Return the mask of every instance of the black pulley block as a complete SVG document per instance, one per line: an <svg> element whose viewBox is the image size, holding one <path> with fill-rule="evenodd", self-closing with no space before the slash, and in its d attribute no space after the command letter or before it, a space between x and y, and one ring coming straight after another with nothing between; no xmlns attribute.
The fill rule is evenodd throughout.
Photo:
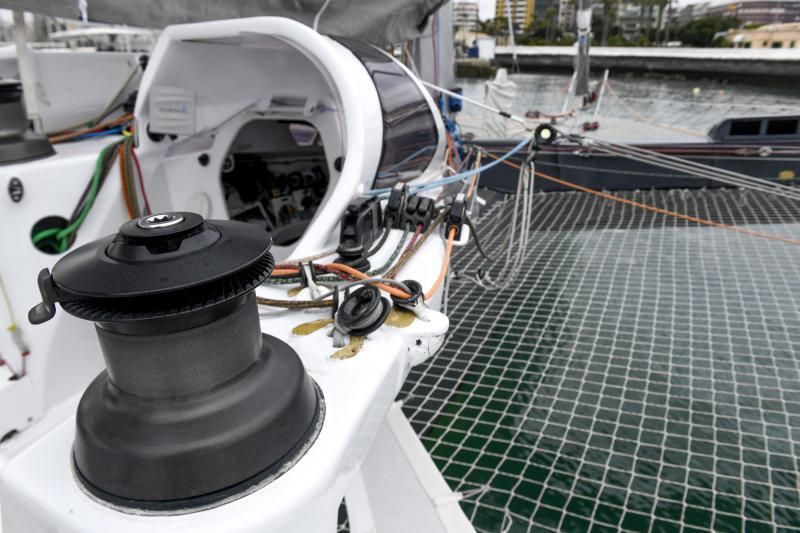
<svg viewBox="0 0 800 533"><path fill-rule="evenodd" d="M43 301L29 312L31 322L40 324L53 316L56 302L69 314L94 322L107 368L88 387L79 403L73 457L76 476L86 491L119 507L148 511L186 512L216 505L248 493L298 460L318 435L324 410L322 396L293 350L279 339L261 333L254 288L270 275L273 265L270 236L258 227L239 222L207 220L190 212L153 215L125 223L117 234L86 244L61 259L50 274L45 268L38 277Z"/></svg>
<svg viewBox="0 0 800 533"><path fill-rule="evenodd" d="M558 136L558 132L554 127L549 124L544 123L539 125L536 129L534 133L534 139L537 145L547 145L551 144L556 140Z"/></svg>
<svg viewBox="0 0 800 533"><path fill-rule="evenodd" d="M391 310L391 304L388 299L381 297L379 289L371 285L367 285L352 293L341 303L336 315L337 325L346 330L348 334L356 336L365 336L377 330L385 321Z"/></svg>
<svg viewBox="0 0 800 533"><path fill-rule="evenodd" d="M392 295L391 298L394 304L403 307L413 307L420 303L424 302L424 296L422 286L420 283L414 280L404 280L403 283L411 290L412 294L406 298L402 298Z"/></svg>
<svg viewBox="0 0 800 533"><path fill-rule="evenodd" d="M340 242L337 248L338 257L337 262L350 266L364 272L369 270L370 264L367 258L369 250L378 237L381 231L381 222L382 218L380 201L373 197L361 197L353 201L346 210L341 220L340 237Z"/></svg>

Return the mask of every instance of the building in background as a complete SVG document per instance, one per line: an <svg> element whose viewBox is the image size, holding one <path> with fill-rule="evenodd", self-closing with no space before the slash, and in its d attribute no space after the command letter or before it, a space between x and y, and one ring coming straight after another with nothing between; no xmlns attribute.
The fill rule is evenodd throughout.
<svg viewBox="0 0 800 533"><path fill-rule="evenodd" d="M642 4L627 2L620 2L617 9L617 17L616 24L620 29L622 36L626 39L632 39L650 30L657 29L660 21L663 30L667 17L663 16L659 19L658 6L654 5L649 9Z"/></svg>
<svg viewBox="0 0 800 533"><path fill-rule="evenodd" d="M512 23L517 30L522 30L527 28L534 20L538 2L535 0L497 0L495 16L505 18L507 15L506 6L506 2L509 2ZM555 4L559 0L551 0Z"/></svg>
<svg viewBox="0 0 800 533"><path fill-rule="evenodd" d="M742 0L736 1L716 0L711 2L705 2L685 7L681 14L680 20L693 20L707 16L730 16L735 17L743 23L770 24L800 22L800 0Z"/></svg>
<svg viewBox="0 0 800 533"><path fill-rule="evenodd" d="M575 30L576 26L576 0L560 0L558 3L558 24L561 29L567 31ZM593 11L593 17L596 15Z"/></svg>
<svg viewBox="0 0 800 533"><path fill-rule="evenodd" d="M800 22L795 23L787 23L766 25L753 29L747 29L729 30L726 35L726 38L732 47L741 48L800 48Z"/></svg>
<svg viewBox="0 0 800 533"><path fill-rule="evenodd" d="M453 4L453 13L454 27L456 31L461 30L473 31L477 29L479 20L479 6L476 1L468 0L461 0Z"/></svg>

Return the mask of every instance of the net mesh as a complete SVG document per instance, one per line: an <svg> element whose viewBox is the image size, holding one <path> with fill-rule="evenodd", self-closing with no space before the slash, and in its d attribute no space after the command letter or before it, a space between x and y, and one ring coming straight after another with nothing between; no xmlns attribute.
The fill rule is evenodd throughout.
<svg viewBox="0 0 800 533"><path fill-rule="evenodd" d="M535 196L533 230L524 265L511 288L485 291L464 278L450 281L448 307L451 329L443 349L426 364L413 369L403 391L404 411L452 488L469 494L461 505L479 531L693 531L697 530L750 531L796 530L800 525L798 478L800 445L800 281L800 246L703 226L581 193L540 193ZM618 196L688 214L792 238L800 238L800 205L776 197L735 190L627 192ZM480 237L490 256L499 256L511 209L501 200L479 222ZM453 272L499 271L499 265L488 264L471 244L455 253Z"/></svg>

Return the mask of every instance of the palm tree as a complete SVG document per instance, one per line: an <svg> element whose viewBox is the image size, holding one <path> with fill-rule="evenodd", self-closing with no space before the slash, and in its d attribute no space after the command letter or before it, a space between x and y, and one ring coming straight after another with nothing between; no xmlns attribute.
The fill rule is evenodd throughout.
<svg viewBox="0 0 800 533"><path fill-rule="evenodd" d="M602 0L602 13L603 19L602 23L601 44L603 46L607 46L609 34L611 26L611 20L614 15L615 8L617 4L617 0Z"/></svg>
<svg viewBox="0 0 800 533"><path fill-rule="evenodd" d="M656 36L655 41L657 44L661 44L661 33L663 21L664 11L667 4L668 0L655 0L656 6L658 10L657 15ZM669 16L669 14L666 15Z"/></svg>
<svg viewBox="0 0 800 533"><path fill-rule="evenodd" d="M548 7L545 11L543 16L545 25L546 33L546 38L549 42L555 40L556 19L558 14L557 10L553 7Z"/></svg>
<svg viewBox="0 0 800 533"><path fill-rule="evenodd" d="M649 21L650 20L646 18L648 13L648 9L647 9L650 4L650 0L638 0L635 2L639 7L639 25L638 36L640 39L642 35L648 35L650 27Z"/></svg>

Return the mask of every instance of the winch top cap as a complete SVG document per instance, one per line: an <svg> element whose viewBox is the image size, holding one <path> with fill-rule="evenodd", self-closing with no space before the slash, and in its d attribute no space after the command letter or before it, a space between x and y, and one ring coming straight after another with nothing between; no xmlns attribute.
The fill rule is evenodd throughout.
<svg viewBox="0 0 800 533"><path fill-rule="evenodd" d="M49 273L46 268L39 275L39 287L44 301L28 314L32 323L40 323L54 316L56 302L60 302L66 311L80 318L96 321L136 320L183 313L226 301L253 289L267 278L273 267L270 235L262 228L246 223L223 220L206 220L198 214L187 212L170 212L146 216L126 222L117 233L83 245L60 259Z"/></svg>
<svg viewBox="0 0 800 533"><path fill-rule="evenodd" d="M271 236L260 227L244 223L220 220L205 220L198 214L186 212L175 212L148 216L126 222L117 234L106 237L80 247L60 260L53 268L52 277L58 287L72 295L96 298L119 298L145 296L168 293L208 284L247 269L259 261L268 251L271 245Z"/></svg>

